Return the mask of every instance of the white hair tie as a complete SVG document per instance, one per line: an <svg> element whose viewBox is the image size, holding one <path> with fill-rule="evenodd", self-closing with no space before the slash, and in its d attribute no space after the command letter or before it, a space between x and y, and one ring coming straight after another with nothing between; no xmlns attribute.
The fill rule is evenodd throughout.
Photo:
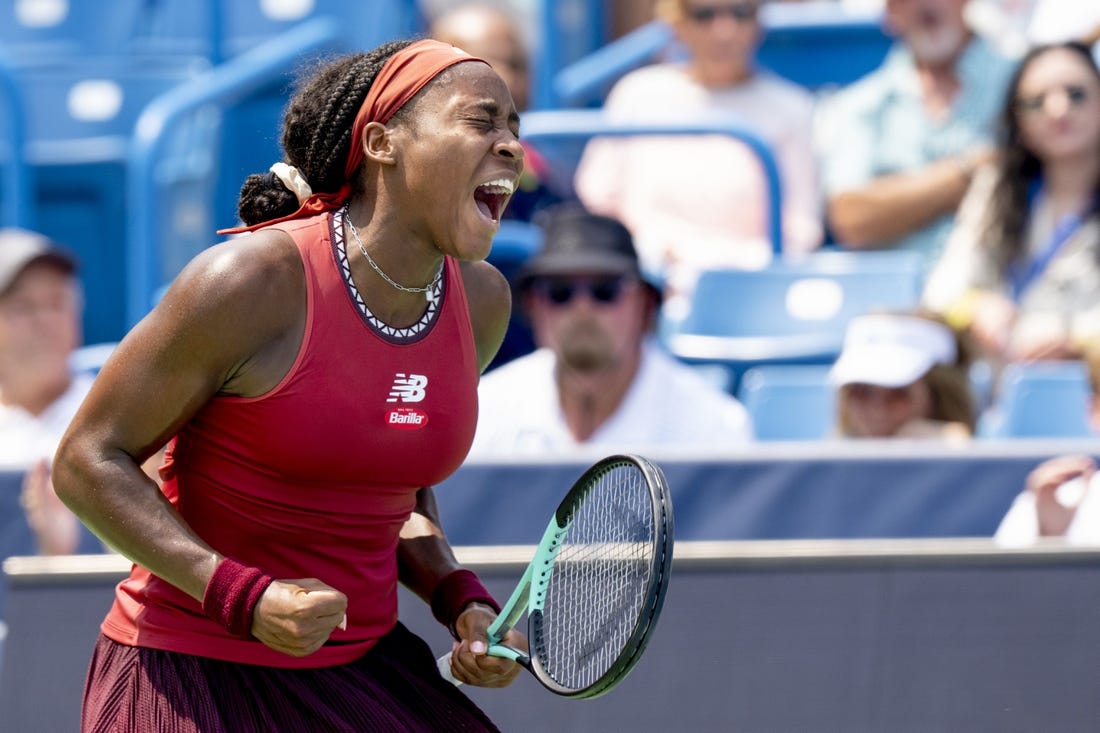
<svg viewBox="0 0 1100 733"><path fill-rule="evenodd" d="M282 182L287 189L294 193L299 203L302 204L313 192L308 182L297 168L282 162L277 162L272 165L269 170Z"/></svg>

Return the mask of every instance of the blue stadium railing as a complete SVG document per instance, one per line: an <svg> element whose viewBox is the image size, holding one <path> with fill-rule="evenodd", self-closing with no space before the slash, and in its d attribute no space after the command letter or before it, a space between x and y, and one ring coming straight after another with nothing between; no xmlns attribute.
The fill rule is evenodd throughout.
<svg viewBox="0 0 1100 733"><path fill-rule="evenodd" d="M0 225L33 228L34 222L31 205L31 172L23 156L26 138L25 123L17 74L10 61L0 52L0 130L5 134L0 134L0 193Z"/></svg>
<svg viewBox="0 0 1100 733"><path fill-rule="evenodd" d="M90 56L121 53L131 37L140 32L143 17L164 0L107 0L103 2L82 2L78 0L0 0L0 46L14 57L29 57Z"/></svg>
<svg viewBox="0 0 1100 733"><path fill-rule="evenodd" d="M522 117L521 136L549 158L554 157L549 149L555 144L584 142L593 137L626 137L644 135L724 135L740 141L754 154L761 166L767 190L767 235L774 252L780 252L782 245L782 191L780 174L771 147L752 127L729 118L702 119L690 122L627 122L610 119L598 110L575 109L571 110L545 110L529 112Z"/></svg>
<svg viewBox="0 0 1100 733"><path fill-rule="evenodd" d="M673 43L672 29L665 23L653 21L604 46L571 64L566 65L547 80L550 90L547 95L548 106L562 107L582 106L601 103L611 84L626 73L652 61Z"/></svg>
<svg viewBox="0 0 1100 733"><path fill-rule="evenodd" d="M138 121L129 153L127 183L130 224L127 242L127 283L126 312L127 326L133 326L149 310L153 295L163 280L160 258L164 250L158 240L157 225L161 217L156 189L156 168L173 127L188 114L205 105L230 106L285 75L303 55L334 47L341 38L341 26L335 18L321 17L306 22L216 67L207 73L170 91L149 105Z"/></svg>

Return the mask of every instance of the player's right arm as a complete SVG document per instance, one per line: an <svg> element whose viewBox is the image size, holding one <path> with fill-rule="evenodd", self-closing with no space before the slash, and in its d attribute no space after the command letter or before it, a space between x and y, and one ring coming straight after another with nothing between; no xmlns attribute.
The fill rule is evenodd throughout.
<svg viewBox="0 0 1100 733"><path fill-rule="evenodd" d="M162 300L119 344L99 375L61 442L54 464L54 485L59 497L104 543L201 602L209 580L223 558L188 526L140 465L167 442L210 399L217 394L260 395L275 385L292 364L304 328L306 295L301 260L292 241L282 232L270 231L247 236L207 249L191 262L169 288ZM302 600L289 591L283 603L268 603L266 596L283 596L269 589L256 614L277 617ZM336 605L346 603L341 599L325 599Z"/></svg>

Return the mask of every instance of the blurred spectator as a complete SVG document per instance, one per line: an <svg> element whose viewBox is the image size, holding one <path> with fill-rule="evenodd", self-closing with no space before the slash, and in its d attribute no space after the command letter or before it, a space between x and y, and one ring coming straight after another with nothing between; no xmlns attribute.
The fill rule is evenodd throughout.
<svg viewBox="0 0 1100 733"><path fill-rule="evenodd" d="M610 451L641 450L656 446L726 449L750 441L752 432L747 413L741 404L662 351L650 336L660 301L659 290L643 277L629 231L617 220L590 213L575 205L563 205L544 213L544 247L527 263L516 284L540 348L485 375L479 389L480 413L472 454L482 457L559 454L584 446L601 446Z"/></svg>
<svg viewBox="0 0 1100 733"><path fill-rule="evenodd" d="M1028 37L1031 43L1037 45L1073 41L1077 41L1089 47L1100 42L1100 0L1076 0L1070 3L1063 0L1035 0L1035 5L1030 16L1028 26Z"/></svg>
<svg viewBox="0 0 1100 733"><path fill-rule="evenodd" d="M971 0L967 10L967 17L976 31L993 40L1004 53L1015 58L1022 57L1032 46L1077 41L1090 46L1100 39L1100 0L975 0Z"/></svg>
<svg viewBox="0 0 1100 733"><path fill-rule="evenodd" d="M973 30L987 39L1004 55L1016 59L1022 57L1030 45L1029 34L1029 26L1034 11L1041 0L970 0L966 10L966 16L968 23Z"/></svg>
<svg viewBox="0 0 1100 733"><path fill-rule="evenodd" d="M830 373L830 380L837 388L837 414L839 435L850 438L938 438L952 440L966 439L973 435L977 416L969 379L970 354L966 343L948 326L929 312L871 314L854 318L848 326L842 351Z"/></svg>
<svg viewBox="0 0 1100 733"><path fill-rule="evenodd" d="M28 521L38 538L41 552L50 554L71 552L77 546L80 536L79 522L55 496L50 478L50 462L62 435L91 385L91 376L73 374L69 359L81 340L82 294L76 275L77 264L69 254L42 235L19 229L0 229L0 467L26 470L22 498Z"/></svg>
<svg viewBox="0 0 1100 733"><path fill-rule="evenodd" d="M997 162L980 170L964 202L941 263L932 273L924 294L925 305L946 314L955 327L968 327L977 343L992 361L1080 358L1084 344L1100 339L1100 74L1087 48L1076 43L1034 48L1021 62L1002 112L1002 140Z"/></svg>
<svg viewBox="0 0 1100 733"><path fill-rule="evenodd" d="M476 56L485 59L505 82L519 111L527 109L529 101L529 72L530 60L515 20L509 12L496 4L474 0L466 0L448 9L433 19L429 31L429 37L459 47Z"/></svg>
<svg viewBox="0 0 1100 733"><path fill-rule="evenodd" d="M505 82L511 93L517 109L522 112L528 108L530 83L530 60L515 19L509 12L496 4L476 0L456 5L436 17L429 30L429 37L451 44L487 61ZM553 185L551 172L542 157L530 144L524 142L525 166L518 187L504 213L504 218L530 221L536 212L563 200L564 196L555 190L563 187Z"/></svg>
<svg viewBox="0 0 1100 733"><path fill-rule="evenodd" d="M967 0L886 0L885 25L898 39L880 68L821 103L818 131L828 218L835 239L844 247L855 249L907 248L923 252L930 267L939 257L956 210L970 182L974 169L992 155L992 129L1013 64L968 29L963 16Z"/></svg>
<svg viewBox="0 0 1100 733"><path fill-rule="evenodd" d="M1100 544L1100 475L1096 471L1095 458L1086 455L1071 454L1056 457L1041 463L1028 475L1024 489L1016 498L995 532L995 541L1006 546L1030 545L1041 537L1064 536L1070 544ZM1100 349L1092 348L1086 356L1091 393L1087 409L1093 429L1100 434Z"/></svg>
<svg viewBox="0 0 1100 733"><path fill-rule="evenodd" d="M641 259L647 268L666 274L667 284L673 292L689 291L699 268L720 265L760 269L773 255L768 235L768 199L766 183L757 159L747 146L723 136L663 137L593 140L586 148L575 177L577 195L591 210L618 218L633 232ZM821 205L812 146L812 98L806 90L755 65L755 55L763 33L759 0L658 0L657 15L670 24L687 53L687 61L654 64L628 73L613 86L604 106L610 119L654 123L690 123L705 119L722 119L741 124L756 132L773 150L783 185L783 237L785 250L803 252L818 247L822 239Z"/></svg>
<svg viewBox="0 0 1100 733"><path fill-rule="evenodd" d="M621 37L653 20L655 0L610 0L609 21L610 38L615 39Z"/></svg>

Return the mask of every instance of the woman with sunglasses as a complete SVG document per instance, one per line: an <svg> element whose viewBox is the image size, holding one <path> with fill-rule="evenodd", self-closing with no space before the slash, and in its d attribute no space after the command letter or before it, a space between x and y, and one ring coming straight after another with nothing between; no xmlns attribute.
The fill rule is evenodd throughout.
<svg viewBox="0 0 1100 733"><path fill-rule="evenodd" d="M954 325L967 328L991 361L1080 358L1085 345L1100 339L1100 73L1088 48L1075 42L1036 47L1023 58L1014 75L1002 113L997 160L978 172L964 201L943 258L931 275L923 297L926 305L947 315Z"/></svg>
<svg viewBox="0 0 1100 733"><path fill-rule="evenodd" d="M591 213L572 203L545 210L539 221L545 232L543 248L527 262L517 281L517 290L539 349L486 373L479 387L480 408L477 435L470 455L485 457L528 455L567 455L579 450L595 449L600 452L639 451L668 446L728 450L745 444L752 437L751 422L741 403L662 351L651 337L661 291L642 273L629 231L617 220Z"/></svg>
<svg viewBox="0 0 1100 733"><path fill-rule="evenodd" d="M590 210L620 219L634 234L642 261L653 270L665 274L670 292L689 291L699 268L722 265L752 269L764 266L773 255L768 237L768 194L758 161L744 145L724 136L668 136L593 140L586 148L574 179L578 196ZM715 117L745 124L767 143L775 157L782 185L782 238L785 251L804 252L817 248L822 240L822 214L811 138L813 103L808 91L755 65L756 51L763 35L760 0L658 0L656 17L669 23L686 57L632 71L617 82L603 105L608 116L615 120L654 123L688 123Z"/></svg>

